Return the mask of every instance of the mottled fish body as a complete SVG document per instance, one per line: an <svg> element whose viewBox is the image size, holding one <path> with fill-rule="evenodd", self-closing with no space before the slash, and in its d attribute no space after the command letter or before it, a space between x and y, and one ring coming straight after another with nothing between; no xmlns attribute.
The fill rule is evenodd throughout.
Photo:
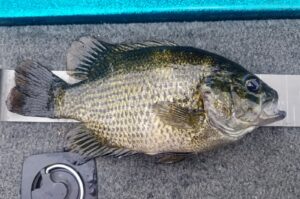
<svg viewBox="0 0 300 199"><path fill-rule="evenodd" d="M8 108L12 111L25 115L58 118L70 118L83 122L80 126L70 131L68 135L69 145L71 149L80 153L87 159L102 155L124 156L136 153L156 154L167 153L181 154L202 152L239 139L244 135L263 124L270 123L284 118L285 113L277 109L278 96L276 92L257 77L249 72L239 65L220 56L198 49L190 47L181 47L169 42L147 42L136 44L109 44L92 37L84 37L72 44L67 57L68 64L67 68L71 76L82 81L70 86L54 75L46 68L37 63L27 62L16 69L16 86L12 91L7 101ZM169 162L170 158L162 161ZM177 160L172 157L172 161Z"/></svg>

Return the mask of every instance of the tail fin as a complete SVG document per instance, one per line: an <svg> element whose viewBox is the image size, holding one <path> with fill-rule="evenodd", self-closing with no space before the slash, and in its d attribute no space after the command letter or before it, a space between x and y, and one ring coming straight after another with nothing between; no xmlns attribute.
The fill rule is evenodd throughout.
<svg viewBox="0 0 300 199"><path fill-rule="evenodd" d="M59 88L67 85L65 82L56 76L47 68L43 66L38 63L30 61L26 61L15 69L15 81L16 85L11 91L6 101L6 104L9 111L23 115L28 116L44 117L48 117L52 118L56 116L54 116L54 99L55 95Z"/></svg>

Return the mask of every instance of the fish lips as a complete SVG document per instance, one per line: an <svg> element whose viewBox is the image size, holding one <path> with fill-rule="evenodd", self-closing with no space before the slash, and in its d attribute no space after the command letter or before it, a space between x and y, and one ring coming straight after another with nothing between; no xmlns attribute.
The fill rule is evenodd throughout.
<svg viewBox="0 0 300 199"><path fill-rule="evenodd" d="M263 108L264 107L261 114L259 118L259 125L265 125L282 120L286 117L286 112L278 109L278 101L276 100L271 100L273 101L268 101L263 104Z"/></svg>

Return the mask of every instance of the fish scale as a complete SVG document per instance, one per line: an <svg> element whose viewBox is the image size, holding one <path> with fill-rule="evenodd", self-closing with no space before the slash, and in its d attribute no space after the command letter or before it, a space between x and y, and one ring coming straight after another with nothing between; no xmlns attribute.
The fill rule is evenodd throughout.
<svg viewBox="0 0 300 199"><path fill-rule="evenodd" d="M192 73L199 74L202 69L198 66L186 66L179 69L173 69L171 65L169 68L164 68L130 74L121 74L109 78L97 80L91 84L88 82L79 86L83 88L74 87L66 90L65 95L62 100L66 102L59 108L61 113L68 117L82 121L99 137L108 140L111 145L130 149L148 153L157 153L178 150L178 152L190 152L195 150L193 138L198 135L188 134L192 137L188 137L186 131L175 129L170 126L163 123L155 114L152 109L153 104L161 102L172 102L187 98L192 99L192 91L199 80L197 75L191 75ZM85 111L78 111L76 99L81 99L83 98L87 99L84 103ZM184 106L190 106L193 102L188 100ZM79 89L82 93L77 93ZM57 117L62 117L58 113ZM196 133L201 133L201 130Z"/></svg>

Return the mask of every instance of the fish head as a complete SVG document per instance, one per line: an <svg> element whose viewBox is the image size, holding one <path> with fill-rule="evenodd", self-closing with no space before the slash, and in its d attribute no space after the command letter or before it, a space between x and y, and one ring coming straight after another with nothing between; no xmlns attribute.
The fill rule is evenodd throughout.
<svg viewBox="0 0 300 199"><path fill-rule="evenodd" d="M207 114L209 123L228 135L234 137L239 137L247 133L260 126L284 119L286 114L285 112L278 109L278 93L259 78L242 67L234 63L217 68L219 70L214 70L203 79L203 83L201 87L201 92L203 96L204 108Z"/></svg>

